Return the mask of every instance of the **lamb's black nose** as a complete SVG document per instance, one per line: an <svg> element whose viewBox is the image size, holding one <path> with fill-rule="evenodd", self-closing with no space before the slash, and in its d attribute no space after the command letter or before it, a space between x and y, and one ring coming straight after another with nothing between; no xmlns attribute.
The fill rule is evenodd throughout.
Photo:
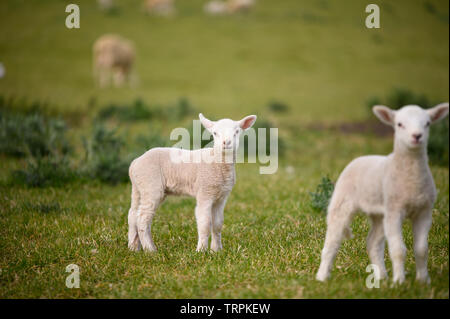
<svg viewBox="0 0 450 319"><path fill-rule="evenodd" d="M422 134L413 134L413 138L414 137L416 141L419 141L422 136Z"/></svg>

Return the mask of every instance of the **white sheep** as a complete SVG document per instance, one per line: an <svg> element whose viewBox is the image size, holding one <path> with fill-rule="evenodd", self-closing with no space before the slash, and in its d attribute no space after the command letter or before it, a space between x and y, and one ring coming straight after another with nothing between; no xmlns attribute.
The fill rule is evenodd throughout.
<svg viewBox="0 0 450 319"><path fill-rule="evenodd" d="M255 0L228 0L228 4L227 2L228 7L228 11L231 13L242 12L246 12L250 10L254 5L255 4Z"/></svg>
<svg viewBox="0 0 450 319"><path fill-rule="evenodd" d="M131 73L135 58L135 50L132 42L118 35L112 34L106 34L97 39L93 47L93 64L94 78L102 88L109 84L111 76L116 87L121 86L126 82L132 85L132 77Z"/></svg>
<svg viewBox="0 0 450 319"><path fill-rule="evenodd" d="M199 118L204 127L214 136L214 147L190 151L177 148L153 148L134 160L130 165L129 172L132 185L131 200L131 205L128 216L129 229L128 236L128 247L135 251L141 248L147 251L156 251L156 247L153 241L151 233L151 225L154 214L167 195L188 195L196 198L197 204L195 210L198 232L198 240L197 251L202 251L208 248L209 233L212 233L211 250L216 251L222 249L221 238L221 231L224 219L223 212L226 201L235 183L235 173L234 160L239 144L239 137L241 133L251 127L257 118L253 114L239 121L224 119L214 122L207 119L200 113ZM226 160L231 153L231 161ZM178 160L184 155L184 161Z"/></svg>
<svg viewBox="0 0 450 319"><path fill-rule="evenodd" d="M155 14L163 16L169 16L175 13L174 0L145 0L143 5L144 7L144 11L148 13L149 14Z"/></svg>
<svg viewBox="0 0 450 319"><path fill-rule="evenodd" d="M226 1L218 0L213 0L206 3L204 7L204 11L209 14L214 15L219 15L230 14L249 11L255 4L255 0L230 0Z"/></svg>
<svg viewBox="0 0 450 319"><path fill-rule="evenodd" d="M226 14L227 12L227 6L226 2L219 0L213 0L208 2L204 5L204 9L205 13L212 15L219 15Z"/></svg>
<svg viewBox="0 0 450 319"><path fill-rule="evenodd" d="M115 5L114 0L97 0L97 3L100 10L107 11L111 10L115 8Z"/></svg>
<svg viewBox="0 0 450 319"><path fill-rule="evenodd" d="M405 218L412 219L414 239L414 250L416 261L416 279L421 282L429 282L427 267L428 249L427 239L432 220L432 210L436 197L436 190L433 178L428 165L427 144L429 133L429 126L445 117L449 110L449 103L444 103L426 110L414 105L405 106L396 112L384 106L375 106L372 111L383 122L395 128L394 152L387 156L363 156L352 161L340 175L328 208L326 236L319 269L316 276L317 280L324 281L329 277L333 262L343 237L351 237L350 223L355 212L362 211L369 216L372 226L367 239L367 248L371 263L378 266L380 278L385 278L387 274L384 261L384 243L386 238L393 267L393 283L401 283L405 280L404 264L406 249L402 237L402 223Z"/></svg>

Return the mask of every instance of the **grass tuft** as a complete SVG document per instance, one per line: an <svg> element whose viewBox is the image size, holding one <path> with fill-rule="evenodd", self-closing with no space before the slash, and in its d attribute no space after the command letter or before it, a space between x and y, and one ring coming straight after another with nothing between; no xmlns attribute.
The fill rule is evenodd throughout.
<svg viewBox="0 0 450 319"><path fill-rule="evenodd" d="M319 212L326 213L332 194L334 190L334 185L328 176L324 176L326 177L322 177L321 181L318 185L315 192L311 192L310 195L311 206L314 210Z"/></svg>

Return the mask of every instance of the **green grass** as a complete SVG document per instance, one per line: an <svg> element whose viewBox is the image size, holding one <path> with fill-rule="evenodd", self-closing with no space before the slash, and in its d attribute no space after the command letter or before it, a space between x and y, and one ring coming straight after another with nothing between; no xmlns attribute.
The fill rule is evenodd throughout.
<svg viewBox="0 0 450 319"><path fill-rule="evenodd" d="M344 162L357 154L365 138L354 138L352 146L345 147L349 139L342 137L331 142L328 147L344 148L348 155L338 159L321 154L307 167L301 165L295 166L297 176L293 177L281 167L277 175L259 176L256 165L242 164L238 166L238 180L225 211L225 226L223 232L224 250L218 253L195 253L196 231L193 199L169 198L158 211L153 228L154 238L159 250L154 254L128 252L126 239L130 186L126 184L115 186L94 183L86 184L72 184L63 188L33 189L1 186L0 241L1 297L78 297L219 298L448 298L448 203L448 169L434 168L433 173L440 191L430 235L430 253L429 266L432 283L429 287L415 284L411 226L405 225L405 238L408 249L406 268L408 272L406 284L398 288L390 288L389 283L383 283L380 289L366 289L364 269L369 263L365 248L365 237L369 231L366 217L357 217L353 223L354 239L345 242L338 255L330 283L322 284L314 281L326 228L324 215L311 209L309 194L320 180L320 174L327 171L334 180ZM81 268L81 289L66 289L65 284L65 267L73 262ZM320 168L325 161L328 169Z"/></svg>
<svg viewBox="0 0 450 319"><path fill-rule="evenodd" d="M195 200L185 198L169 198L158 211L154 221L153 232L158 251L154 254L129 252L127 248L127 214L130 202L130 183L124 183L112 186L95 181L75 181L61 187L29 188L6 183L11 171L24 168L27 160L0 156L0 298L159 298L449 298L449 167L431 166L439 192L430 233L429 269L432 280L430 287L416 284L411 228L406 222L404 234L408 249L406 284L392 289L388 280L378 289L365 288L365 269L369 262L365 247L368 225L366 217L358 216L352 225L355 238L345 241L337 257L331 280L325 284L314 281L326 229L325 215L311 208L310 196L324 175L334 181L345 166L354 157L367 154L388 154L392 148L392 140L365 134L344 134L337 130L311 129L311 125L364 120L368 116L366 101L372 96L383 96L394 87L404 87L428 95L432 100L449 101L448 1L431 1L433 10L423 1L380 1L382 30L369 30L364 27L365 1L281 1L260 0L253 13L232 17L208 17L202 13L200 0L178 1L178 17L167 19L142 15L135 1L122 1L117 15L105 15L97 10L94 1L77 1L81 9L81 30L69 30L64 27L64 2L48 0L0 1L0 60L6 67L6 77L0 80L0 95L47 101L69 121L68 137L73 144L76 161L83 156L81 137L90 135L94 118L99 108L109 104L128 105L139 97L150 105L172 105L185 96L199 112L214 118L229 117L237 119L252 112L278 126L286 151L276 175L259 175L257 164L237 164L237 182L225 209L224 250L218 253L196 253ZM91 48L95 38L106 32L117 32L135 41L138 52L137 69L141 84L135 89L95 89L91 75ZM189 118L179 123L140 122L136 123L113 122L107 123L130 141L150 131L166 136L175 127L189 124ZM80 266L81 289L65 288L66 268L70 263ZM288 105L288 112L271 113L268 106L273 100ZM71 123L74 111L82 115ZM391 269L386 252L387 267Z"/></svg>
<svg viewBox="0 0 450 319"><path fill-rule="evenodd" d="M242 116L242 110L256 111L272 99L283 101L296 110L295 116L288 117L296 124L299 120L313 120L359 119L366 116L363 105L368 97L382 94L392 87L401 85L440 99L448 97L448 24L427 11L423 1L380 1L382 29L366 29L364 25L366 3L358 0L339 1L325 0L311 1L283 0L283 6L274 1L261 0L255 11L246 16L224 17L209 17L202 13L203 0L178 1L178 17L170 19L144 16L134 0L123 0L119 15L107 15L99 12L94 1L80 0L81 29L69 30L64 25L66 15L64 2L49 0L9 1L0 2L1 58L8 76L0 82L0 92L50 100L68 109L86 109L89 100L94 97L100 102L128 102L136 96L161 103L175 102L180 96L187 96L195 105L213 115L217 115ZM138 89L100 90L93 87L91 60L92 45L95 39L107 32L117 32L134 41L137 48L137 72L141 81ZM448 13L448 1L431 1L441 13Z"/></svg>

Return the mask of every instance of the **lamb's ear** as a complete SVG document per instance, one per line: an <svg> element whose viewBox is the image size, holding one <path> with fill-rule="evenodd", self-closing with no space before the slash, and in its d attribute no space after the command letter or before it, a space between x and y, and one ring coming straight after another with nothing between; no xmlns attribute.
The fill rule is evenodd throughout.
<svg viewBox="0 0 450 319"><path fill-rule="evenodd" d="M199 118L202 124L205 128L209 130L213 127L214 123L215 122L208 120L210 119L205 118L201 112L199 115Z"/></svg>
<svg viewBox="0 0 450 319"><path fill-rule="evenodd" d="M449 110L449 103L447 102L448 103L443 103L439 104L432 108L427 110L427 112L429 115L432 123L434 123L442 119L448 114Z"/></svg>
<svg viewBox="0 0 450 319"><path fill-rule="evenodd" d="M252 126L255 122L257 118L257 116L255 115L250 115L246 117L239 121L239 126L240 126L242 130L246 130Z"/></svg>
<svg viewBox="0 0 450 319"><path fill-rule="evenodd" d="M395 111L385 106L381 105L377 105L373 107L373 113L384 123L391 126L394 126L395 116Z"/></svg>

